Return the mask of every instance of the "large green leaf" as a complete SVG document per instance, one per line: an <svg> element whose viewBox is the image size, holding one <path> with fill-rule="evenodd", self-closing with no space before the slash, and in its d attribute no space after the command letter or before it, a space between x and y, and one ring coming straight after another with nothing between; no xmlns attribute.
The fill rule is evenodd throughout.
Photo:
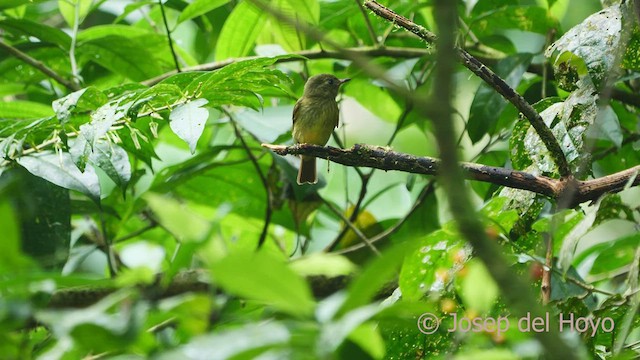
<svg viewBox="0 0 640 360"><path fill-rule="evenodd" d="M59 29L26 19L18 19L6 18L0 21L0 27L8 32L16 33L20 33L37 38L41 41L48 42L58 45L63 49L68 50L71 44L71 37Z"/></svg>
<svg viewBox="0 0 640 360"><path fill-rule="evenodd" d="M215 56L216 60L222 60L235 57L240 57L245 56L250 53L254 46L256 38L260 33L265 24L267 17L266 13L258 8L249 1L241 1L234 9L225 22L217 42Z"/></svg>
<svg viewBox="0 0 640 360"><path fill-rule="evenodd" d="M478 89L471 105L469 118L467 128L469 138L475 143L481 139L485 134L494 135L496 130L496 125L502 111L508 102L488 84L482 83ZM500 61L496 66L494 70L511 88L516 88L523 76L533 58L533 54L516 54Z"/></svg>
<svg viewBox="0 0 640 360"><path fill-rule="evenodd" d="M113 72L135 81L139 81L147 79L162 73L162 68L151 51L147 40L155 40L155 36L142 36L134 38L130 38L122 36L109 35L103 37L92 39L79 44L77 53L85 59L92 61L108 69Z"/></svg>
<svg viewBox="0 0 640 360"><path fill-rule="evenodd" d="M275 10L291 19L293 19L297 22L309 25L317 25L319 21L320 9L317 0L277 0L271 2L270 5ZM288 23L271 18L271 27L276 41L286 50L290 52L302 50L306 48L306 38L304 34L293 25Z"/></svg>
<svg viewBox="0 0 640 360"><path fill-rule="evenodd" d="M505 6L493 8L475 19L471 25L471 29L478 35L482 35L495 33L497 29L515 29L543 34L545 34L554 24L553 20L549 18L546 8L535 6L521 6L515 5L513 6Z"/></svg>
<svg viewBox="0 0 640 360"><path fill-rule="evenodd" d="M81 192L98 203L100 199L100 186L97 174L92 167L87 167L83 173L77 168L71 157L68 153L55 153L46 151L40 153L21 157L17 159L18 163L34 175L42 178L64 188Z"/></svg>
<svg viewBox="0 0 640 360"><path fill-rule="evenodd" d="M614 5L590 16L581 23L572 28L546 50L545 54L553 63L556 76L566 90L574 90L574 78L576 74L580 77L587 75L585 71L599 90L605 85L605 81L617 65L617 57L620 50L620 41L622 25L620 5ZM586 69L581 68L583 63Z"/></svg>
<svg viewBox="0 0 640 360"><path fill-rule="evenodd" d="M205 73L195 79L184 89L188 93L200 92L200 97L207 99L211 107L226 105L237 105L250 107L257 110L262 106L262 98L257 94L276 90L280 95L286 92L278 90L280 85L291 81L282 71L267 68L278 60L299 56L286 55L276 57L267 57L237 62L233 63L213 72Z"/></svg>
<svg viewBox="0 0 640 360"><path fill-rule="evenodd" d="M0 119L25 119L42 118L52 116L53 114L51 107L36 102L20 100L16 100L9 102L0 102Z"/></svg>
<svg viewBox="0 0 640 360"><path fill-rule="evenodd" d="M312 314L314 307L314 301L307 283L291 269L287 265L283 259L275 257L263 251L264 252L234 252L211 265L211 270L213 281L231 294L235 294L250 300L256 300L271 305L277 309L294 316L308 316Z"/></svg>
<svg viewBox="0 0 640 360"><path fill-rule="evenodd" d="M460 241L460 234L449 227L449 229L441 229L434 232L417 240L417 244L419 248L407 254L404 260L399 279L399 286L402 291L403 297L411 301L420 300L428 291L438 291L444 288L448 283L454 270L454 266L460 266L462 262L455 263L456 254L465 252L463 248L464 243Z"/></svg>
<svg viewBox="0 0 640 360"><path fill-rule="evenodd" d="M120 188L124 190L131 178L131 166L127 152L117 145L100 142L95 144L94 150L89 159L93 163L104 171Z"/></svg>
<svg viewBox="0 0 640 360"><path fill-rule="evenodd" d="M0 10L14 8L22 5L38 3L43 2L48 0L0 0Z"/></svg>
<svg viewBox="0 0 640 360"><path fill-rule="evenodd" d="M291 339L292 335L291 331L284 325L278 322L267 322L259 324L251 323L237 328L223 330L193 338L190 342L175 349L160 354L157 358L161 360L186 359L197 359L202 358L198 355L219 359L246 359L257 358L259 354L266 352L269 356L277 354L274 350L288 343ZM271 348L275 348L270 351L266 351ZM286 357L285 353L281 355Z"/></svg>
<svg viewBox="0 0 640 360"><path fill-rule="evenodd" d="M195 0L186 7L180 14L178 19L178 23L180 23L191 19L205 14L229 2L229 0Z"/></svg>
<svg viewBox="0 0 640 360"><path fill-rule="evenodd" d="M59 10L61 14L69 26L73 28L77 18L80 24L84 19L90 11L94 0L58 0L58 4Z"/></svg>

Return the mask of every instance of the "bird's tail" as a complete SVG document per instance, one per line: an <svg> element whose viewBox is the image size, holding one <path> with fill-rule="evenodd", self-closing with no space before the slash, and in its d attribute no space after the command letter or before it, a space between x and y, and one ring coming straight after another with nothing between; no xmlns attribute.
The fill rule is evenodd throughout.
<svg viewBox="0 0 640 360"><path fill-rule="evenodd" d="M298 174L297 181L298 185L307 183L310 184L317 184L316 167L316 157L301 156L301 162Z"/></svg>

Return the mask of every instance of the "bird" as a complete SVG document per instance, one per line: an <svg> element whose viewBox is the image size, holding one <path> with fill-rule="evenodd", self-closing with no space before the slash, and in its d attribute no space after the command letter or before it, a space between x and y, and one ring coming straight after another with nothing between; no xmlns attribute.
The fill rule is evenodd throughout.
<svg viewBox="0 0 640 360"><path fill-rule="evenodd" d="M293 110L293 124L292 133L295 144L313 144L323 146L327 143L334 129L339 125L339 112L337 103L335 99L341 85L351 80L350 78L340 79L331 74L320 74L310 77L305 85L302 97L296 103ZM297 181L299 185L317 183L316 165L316 158L312 156L302 155L300 167L298 172Z"/></svg>

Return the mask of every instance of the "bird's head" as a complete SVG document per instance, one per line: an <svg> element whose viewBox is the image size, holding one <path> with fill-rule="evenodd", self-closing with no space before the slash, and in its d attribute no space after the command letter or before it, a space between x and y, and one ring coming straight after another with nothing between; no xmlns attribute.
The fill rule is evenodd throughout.
<svg viewBox="0 0 640 360"><path fill-rule="evenodd" d="M349 78L343 79L339 79L333 75L329 74L320 74L309 78L305 85L304 92L304 96L309 97L320 97L334 99L337 95L340 86L350 80Z"/></svg>

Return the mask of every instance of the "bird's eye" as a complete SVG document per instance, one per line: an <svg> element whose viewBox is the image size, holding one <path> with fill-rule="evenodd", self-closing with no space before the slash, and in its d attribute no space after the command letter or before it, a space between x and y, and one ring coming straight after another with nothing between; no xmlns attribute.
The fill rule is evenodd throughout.
<svg viewBox="0 0 640 360"><path fill-rule="evenodd" d="M334 79L328 79L327 83L330 85L333 85L334 83Z"/></svg>

